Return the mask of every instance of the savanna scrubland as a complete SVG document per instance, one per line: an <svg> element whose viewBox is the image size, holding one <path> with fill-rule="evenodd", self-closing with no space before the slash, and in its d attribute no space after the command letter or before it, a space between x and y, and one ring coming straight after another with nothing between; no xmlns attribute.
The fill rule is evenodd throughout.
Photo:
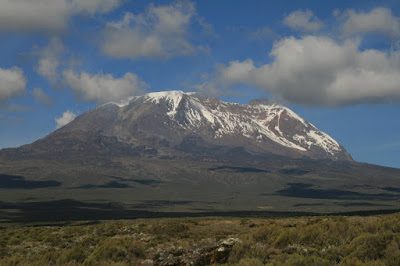
<svg viewBox="0 0 400 266"><path fill-rule="evenodd" d="M243 266L264 265L391 265L396 266L400 265L400 214L365 216L318 216L287 218L172 218L85 222L76 222L60 224L1 224L0 253L0 265L239 265Z"/></svg>

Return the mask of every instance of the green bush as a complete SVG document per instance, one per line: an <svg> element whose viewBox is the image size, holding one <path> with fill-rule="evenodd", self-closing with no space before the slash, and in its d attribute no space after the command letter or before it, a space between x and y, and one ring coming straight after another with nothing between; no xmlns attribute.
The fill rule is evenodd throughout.
<svg viewBox="0 0 400 266"><path fill-rule="evenodd" d="M260 260L256 258L243 258L245 259L241 259L236 265L237 266L261 266L265 264Z"/></svg>
<svg viewBox="0 0 400 266"><path fill-rule="evenodd" d="M299 242L300 238L300 233L297 229L291 228L286 229L288 230L282 230L279 235L275 241L275 247L280 248L284 248L288 246Z"/></svg>
<svg viewBox="0 0 400 266"><path fill-rule="evenodd" d="M327 260L319 257L313 256L305 256L297 254L292 254L294 255L288 255L283 257L279 260L275 262L272 263L272 265L289 266L329 266L333 265Z"/></svg>
<svg viewBox="0 0 400 266"><path fill-rule="evenodd" d="M105 240L97 246L87 260L88 264L95 264L102 261L121 262L132 262L137 261L137 259L145 258L145 250L144 245L130 237L113 237Z"/></svg>
<svg viewBox="0 0 400 266"><path fill-rule="evenodd" d="M83 263L86 259L89 254L89 253L88 249L84 246L80 245L77 245L69 249L64 252L63 253L59 261L64 264L65 263L73 262L74 263Z"/></svg>
<svg viewBox="0 0 400 266"><path fill-rule="evenodd" d="M380 259L380 258L384 257L387 245L391 242L393 236L389 234L378 234L364 233L354 239L349 245L350 256L355 257L363 261L374 260Z"/></svg>

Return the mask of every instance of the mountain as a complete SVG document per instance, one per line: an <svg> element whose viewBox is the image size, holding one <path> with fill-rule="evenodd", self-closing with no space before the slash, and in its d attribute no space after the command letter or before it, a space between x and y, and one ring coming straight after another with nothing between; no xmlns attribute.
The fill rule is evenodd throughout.
<svg viewBox="0 0 400 266"><path fill-rule="evenodd" d="M108 103L80 116L67 125L33 144L22 147L20 151L26 154L30 154L56 156L70 154L75 152L108 153L112 154L145 152L157 156L200 155L213 154L218 150L219 156L225 156L234 149L243 149L243 152L260 155L275 155L293 158L308 157L314 159L351 160L351 157L341 145L331 137L318 129L288 108L280 105L263 101L254 101L249 104L230 103L192 93L185 93L181 91L167 91L144 94L146 95L131 98L124 103Z"/></svg>
<svg viewBox="0 0 400 266"><path fill-rule="evenodd" d="M400 170L362 163L354 161L342 145L288 108L277 104L259 100L246 104L229 103L197 94L177 91L151 93L130 98L121 103L107 103L81 115L68 124L34 143L15 148L0 150L0 219L16 220L21 219L29 220L36 214L51 215L53 208L64 217L77 208L79 213L96 213L97 217L112 217L123 210L196 212L233 211L276 211L333 212L369 210L392 210L400 207Z"/></svg>

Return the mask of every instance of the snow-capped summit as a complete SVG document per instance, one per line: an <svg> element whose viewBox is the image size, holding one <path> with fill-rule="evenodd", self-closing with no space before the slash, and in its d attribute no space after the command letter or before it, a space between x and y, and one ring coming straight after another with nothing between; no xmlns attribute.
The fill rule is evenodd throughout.
<svg viewBox="0 0 400 266"><path fill-rule="evenodd" d="M278 104L261 101L254 101L250 104L242 104L226 102L191 92L175 91L162 91L133 97L122 103L112 103L103 105L90 112L83 114L68 125L52 134L52 137L62 134L63 136L78 132L86 132L114 138L119 142L133 147L142 146L153 149L157 153L170 154L176 151L195 153L200 150L224 147L229 148L242 148L248 152L256 154L272 154L299 158L304 156L319 159L352 159L340 144L327 134L321 131L288 108Z"/></svg>

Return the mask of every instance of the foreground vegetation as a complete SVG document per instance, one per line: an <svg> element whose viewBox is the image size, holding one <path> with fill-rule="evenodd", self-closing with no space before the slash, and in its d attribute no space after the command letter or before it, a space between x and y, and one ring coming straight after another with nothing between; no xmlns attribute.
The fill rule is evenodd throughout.
<svg viewBox="0 0 400 266"><path fill-rule="evenodd" d="M67 225L15 225L3 224L0 228L0 265L179 265L267 265L391 265L396 266L400 265L400 214L367 217L310 217L267 219L255 218L201 218L179 219L143 219L128 221L110 221L95 223L75 223Z"/></svg>

